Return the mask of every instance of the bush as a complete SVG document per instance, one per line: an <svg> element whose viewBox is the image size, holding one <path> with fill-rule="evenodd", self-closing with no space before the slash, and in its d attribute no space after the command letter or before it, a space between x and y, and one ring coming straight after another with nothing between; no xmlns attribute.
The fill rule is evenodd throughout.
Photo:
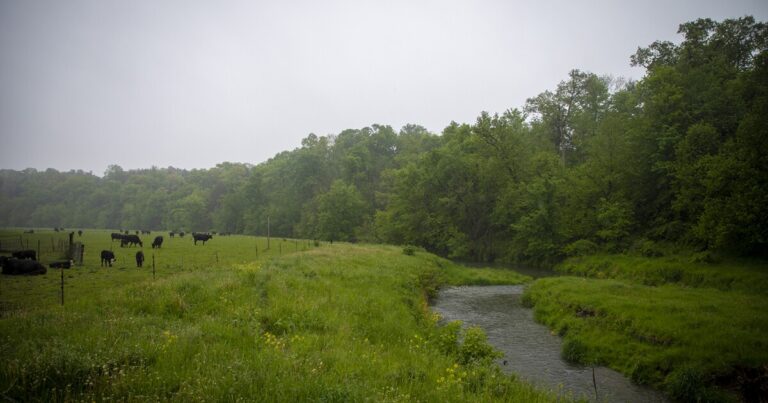
<svg viewBox="0 0 768 403"><path fill-rule="evenodd" d="M598 245L591 241L584 239L580 239L564 247L563 250L564 253L569 256L584 256L594 254L598 250Z"/></svg>
<svg viewBox="0 0 768 403"><path fill-rule="evenodd" d="M403 253L406 255L411 256L415 255L416 249L414 246L410 245L405 245L407 246L403 247Z"/></svg>
<svg viewBox="0 0 768 403"><path fill-rule="evenodd" d="M664 253L657 243L651 240L645 239L641 239L632 246L632 251L642 256L647 257L660 257L664 255Z"/></svg>
<svg viewBox="0 0 768 403"><path fill-rule="evenodd" d="M502 354L491 346L487 341L487 336L481 328L477 327L471 327L465 330L463 342L458 351L458 362L463 365L486 361L490 361L496 358L500 358Z"/></svg>

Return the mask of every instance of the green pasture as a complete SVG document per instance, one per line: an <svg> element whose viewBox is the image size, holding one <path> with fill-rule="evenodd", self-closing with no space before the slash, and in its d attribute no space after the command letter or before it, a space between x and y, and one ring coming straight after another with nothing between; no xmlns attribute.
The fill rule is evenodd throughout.
<svg viewBox="0 0 768 403"><path fill-rule="evenodd" d="M204 246L193 246L191 238L169 239L166 234L162 250L155 250L157 278L152 278L150 240L155 234L142 237L149 263L139 270L131 258L137 249L113 247L119 262L112 268L100 268L97 251L110 248L109 231L86 230L82 240L86 247L85 266L65 270L65 305L59 305L59 270L35 277L1 276L0 287L0 399L20 401L114 400L131 401L165 400L184 401L425 401L552 401L558 398L503 374L493 362L494 353L479 330L439 325L427 306L429 290L443 283L460 283L463 277L475 281L518 283L527 279L512 272L465 269L421 251L410 257L396 247L323 243L317 247L302 241L272 239L266 251L266 239L242 236L215 237ZM36 232L29 240L44 239L56 233Z"/></svg>
<svg viewBox="0 0 768 403"><path fill-rule="evenodd" d="M728 401L735 400L758 401L766 392L768 371L768 299L765 295L768 273L765 266L756 261L727 261L715 264L690 262L686 257L642 258L619 255L571 258L558 267L558 271L587 277L563 277L539 279L526 290L523 301L534 307L535 318L564 338L563 356L576 363L605 365L617 369L637 382L655 385L679 401Z"/></svg>

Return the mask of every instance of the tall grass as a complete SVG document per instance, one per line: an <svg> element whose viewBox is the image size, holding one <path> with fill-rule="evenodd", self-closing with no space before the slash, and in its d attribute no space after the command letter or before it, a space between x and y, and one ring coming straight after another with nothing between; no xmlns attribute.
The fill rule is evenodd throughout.
<svg viewBox="0 0 768 403"><path fill-rule="evenodd" d="M637 382L651 384L664 389L674 398L687 401L715 401L728 398L722 391L727 389L744 398L765 385L764 377L768 367L768 299L759 294L702 288L683 288L674 285L650 286L623 281L560 277L539 280L527 289L523 301L534 306L535 318L564 337L563 356L575 362L607 365L624 373Z"/></svg>
<svg viewBox="0 0 768 403"><path fill-rule="evenodd" d="M283 256L278 256L274 238L270 251L264 251L265 240L248 237L216 237L205 246L193 247L191 239L166 239L161 251L154 250L159 268L155 280L149 267L138 269L128 262L134 250L115 248L119 264L111 269L99 267L96 251L109 246L108 232L86 231L86 266L66 271L66 305L58 306L58 271L36 277L0 277L0 392L3 398L24 401L102 400L255 401L552 401L558 398L502 374L491 360L494 354L477 330L467 330L467 337L455 325L440 327L426 305L427 288L446 282L460 284L463 278L485 281L519 282L525 279L507 272L462 272L461 268L423 252L407 257L399 248L337 244L296 251L296 243L289 239L282 244ZM145 251L151 268L151 235L145 239ZM214 250L220 255L216 265Z"/></svg>
<svg viewBox="0 0 768 403"><path fill-rule="evenodd" d="M705 262L697 261L696 256L683 254L664 257L652 258L624 255L596 255L570 258L555 267L560 273L595 278L608 278L623 279L639 284L652 285L675 284L688 287L700 287L768 294L768 262L759 260L735 259L731 258L715 262Z"/></svg>

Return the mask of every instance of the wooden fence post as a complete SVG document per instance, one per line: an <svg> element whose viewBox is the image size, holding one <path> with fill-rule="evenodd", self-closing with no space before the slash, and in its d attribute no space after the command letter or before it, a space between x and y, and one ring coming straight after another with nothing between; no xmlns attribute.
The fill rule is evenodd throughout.
<svg viewBox="0 0 768 403"><path fill-rule="evenodd" d="M61 291L61 304L63 307L64 303L64 273L63 264L60 269L61 275L61 281L60 285Z"/></svg>

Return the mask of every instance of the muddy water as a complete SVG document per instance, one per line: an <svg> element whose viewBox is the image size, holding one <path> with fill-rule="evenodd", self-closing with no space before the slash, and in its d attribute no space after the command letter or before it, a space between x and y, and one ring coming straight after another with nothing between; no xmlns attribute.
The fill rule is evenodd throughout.
<svg viewBox="0 0 768 403"><path fill-rule="evenodd" d="M491 344L504 353L504 357L498 361L505 372L514 373L538 386L558 391L563 395L603 402L665 402L662 395L656 391L636 385L617 372L603 367L596 367L594 371L597 387L596 400L592 368L569 364L560 357L561 339L551 334L546 327L534 322L532 310L521 306L520 299L523 290L523 286L467 286L448 288L441 291L432 308L447 321L460 320L467 326L478 326L484 329Z"/></svg>

